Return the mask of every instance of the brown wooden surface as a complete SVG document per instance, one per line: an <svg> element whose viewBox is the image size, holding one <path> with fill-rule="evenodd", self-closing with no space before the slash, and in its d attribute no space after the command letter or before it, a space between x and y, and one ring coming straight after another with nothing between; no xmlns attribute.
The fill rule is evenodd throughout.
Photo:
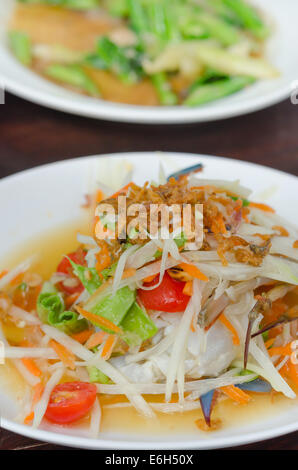
<svg viewBox="0 0 298 470"><path fill-rule="evenodd" d="M151 151L155 150L202 153L229 157L258 163L298 175L298 107L287 101L266 110L249 115L224 121L202 124L166 126L149 126L103 122L70 115L43 108L7 94L5 105L0 106L0 178L34 166L59 160L85 155L130 151ZM0 429L0 450L9 449L23 449L42 450L61 449L65 448L32 440ZM298 450L298 432L272 440L240 447L241 449L260 450Z"/></svg>

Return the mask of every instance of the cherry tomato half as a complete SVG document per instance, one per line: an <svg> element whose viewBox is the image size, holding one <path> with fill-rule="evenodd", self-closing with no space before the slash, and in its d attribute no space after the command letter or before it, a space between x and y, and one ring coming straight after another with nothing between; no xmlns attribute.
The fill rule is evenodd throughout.
<svg viewBox="0 0 298 470"><path fill-rule="evenodd" d="M85 257L85 253L82 249L78 249L77 251L70 253L63 257L57 268L57 272L69 275L78 282L73 286L63 282L63 281L58 284L59 289L69 295L82 292L84 288L82 284L77 277L73 276L73 269L67 257L71 259L74 263L79 264L85 266L86 264Z"/></svg>
<svg viewBox="0 0 298 470"><path fill-rule="evenodd" d="M48 406L46 411L45 416L49 421L60 424L65 424L74 422L85 416L90 410L95 402L97 389L95 385L93 384L82 382L67 382L58 385L54 388L51 394Z"/></svg>
<svg viewBox="0 0 298 470"><path fill-rule="evenodd" d="M173 279L166 271L160 285L154 289L148 290L138 289L138 295L140 300L146 309L157 310L167 312L175 312L184 311L189 301L190 297L184 294L183 289L186 283ZM155 279L149 283L143 284L147 287L157 285L159 278L158 274Z"/></svg>

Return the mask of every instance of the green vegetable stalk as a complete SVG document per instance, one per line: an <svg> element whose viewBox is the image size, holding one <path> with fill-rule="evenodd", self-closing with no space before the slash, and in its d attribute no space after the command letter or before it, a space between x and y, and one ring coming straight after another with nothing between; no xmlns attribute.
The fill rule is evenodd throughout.
<svg viewBox="0 0 298 470"><path fill-rule="evenodd" d="M73 65L51 64L45 71L46 75L53 79L64 83L81 89L87 93L92 96L99 97L100 93L98 88L95 84L88 76L82 67L78 65Z"/></svg>
<svg viewBox="0 0 298 470"><path fill-rule="evenodd" d="M98 7L99 5L99 0L17 0L21 3L32 4L42 4L55 6L59 6L71 9L86 10L92 9Z"/></svg>
<svg viewBox="0 0 298 470"><path fill-rule="evenodd" d="M254 82L254 79L247 77L232 77L230 78L222 79L209 84L200 85L195 89L189 95L184 102L185 105L190 106L196 106L204 104L224 97L234 93L242 89L246 86Z"/></svg>
<svg viewBox="0 0 298 470"><path fill-rule="evenodd" d="M161 72L151 76L151 79L159 97L160 103L163 105L169 106L177 104L178 100L177 101L177 97L172 91L169 83L167 80L166 74L162 72Z"/></svg>
<svg viewBox="0 0 298 470"><path fill-rule="evenodd" d="M19 31L11 31L9 34L9 40L10 46L16 58L22 63L27 66L30 66L32 62L32 47L30 38L27 34Z"/></svg>
<svg viewBox="0 0 298 470"><path fill-rule="evenodd" d="M263 22L255 8L253 7L243 0L223 0L223 3L233 11L233 12L247 29L253 33L258 39L264 39L269 35L269 30Z"/></svg>

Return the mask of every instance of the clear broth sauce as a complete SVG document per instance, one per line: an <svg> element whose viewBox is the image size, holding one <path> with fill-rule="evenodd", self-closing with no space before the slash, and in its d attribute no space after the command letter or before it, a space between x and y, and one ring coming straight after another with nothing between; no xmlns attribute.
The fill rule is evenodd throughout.
<svg viewBox="0 0 298 470"><path fill-rule="evenodd" d="M197 428L195 421L204 417L200 409L191 411L168 414L156 413L156 419L150 420L141 416L131 407L110 407L117 402L123 403L128 402L124 396L102 396L100 400L103 408L103 418L101 430L105 432L122 432L132 434L138 433L155 435L170 434L198 434L198 439L208 435ZM0 264L1 269L9 269L22 261L27 257L35 253L41 253L41 259L32 267L32 271L41 274L44 279L48 279L54 271L62 256L78 247L78 243L76 237L78 232L85 234L91 234L87 216L84 220L77 221L70 225L61 227L26 243ZM234 427L256 420L265 419L273 415L289 409L298 404L298 399L293 400L287 399L281 394L273 392L272 394L263 394L251 393L252 400L246 405L239 405L228 399L219 400L214 409L213 418L221 421L220 429ZM0 366L0 383L16 398L21 398L25 387L23 380L8 360L5 366ZM164 402L164 396L145 396L149 402ZM81 424L86 426L86 419Z"/></svg>

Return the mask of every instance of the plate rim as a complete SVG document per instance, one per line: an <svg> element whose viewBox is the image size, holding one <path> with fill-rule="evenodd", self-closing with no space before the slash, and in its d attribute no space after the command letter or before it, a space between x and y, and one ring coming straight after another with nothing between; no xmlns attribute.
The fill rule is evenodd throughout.
<svg viewBox="0 0 298 470"><path fill-rule="evenodd" d="M39 429L35 429L5 418L1 418L1 427L6 430L20 434L24 436L43 441L72 447L90 449L107 449L111 450L116 449L122 450L133 449L139 450L143 449L154 450L166 449L168 450L179 449L183 450L190 449L214 449L244 445L267 440L293 432L298 430L298 423L290 423L268 429L245 433L244 435L230 435L225 437L219 436L212 438L199 438L195 440L183 441L177 441L174 434L172 440L164 441L133 441L133 435L130 440L120 440L108 438L106 439L82 437ZM146 152L121 152L115 153L84 156L68 159L60 160L53 162L36 166L13 174L0 179L0 186L5 183L19 179L25 176L39 171L43 169L51 168L55 166L72 165L78 163L83 163L87 165L94 160L100 158L112 158L116 159L136 157L141 161L142 156L157 155L163 155L169 158L175 158L186 159L190 157L197 159L211 160L215 162L220 160L245 167L248 165L256 169L261 169L272 174L285 176L297 181L298 177L292 174L262 165L247 161L224 157L204 154L197 154L185 152L170 152L148 151Z"/></svg>
<svg viewBox="0 0 298 470"><path fill-rule="evenodd" d="M105 121L156 125L161 124L166 125L199 123L219 121L249 114L271 107L289 98L292 91L292 84L285 85L267 95L254 98L246 101L244 107L241 102L231 103L227 106L217 107L209 107L209 106L189 108L182 106L163 106L165 107L151 106L147 107L143 106L109 102L101 99L96 99L96 103L100 103L98 107L94 106L95 98L80 95L80 98L86 100L84 109L79 101L71 100L72 95L77 95L77 93L64 89L67 94L66 98L34 89L22 84L15 80L7 79L6 74L0 71L0 82L4 84L4 89L18 97L41 106L69 114ZM50 82L50 85L59 89L64 88ZM30 69L26 73L33 73ZM15 65L22 67L19 63ZM44 80L43 78L38 76L39 79Z"/></svg>

